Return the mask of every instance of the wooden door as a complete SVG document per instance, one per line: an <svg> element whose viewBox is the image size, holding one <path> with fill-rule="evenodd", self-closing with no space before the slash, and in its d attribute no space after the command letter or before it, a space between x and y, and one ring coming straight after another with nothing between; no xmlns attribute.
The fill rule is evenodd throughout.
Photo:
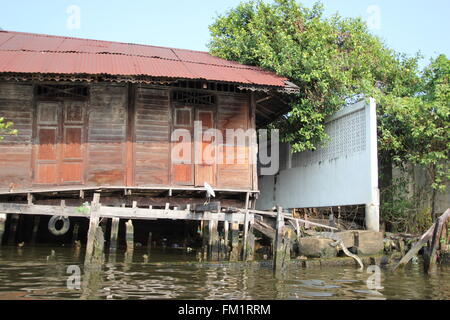
<svg viewBox="0 0 450 320"><path fill-rule="evenodd" d="M84 103L67 101L63 106L63 117L61 153L61 175L60 179L62 184L83 184L84 158L83 142L84 120Z"/></svg>
<svg viewBox="0 0 450 320"><path fill-rule="evenodd" d="M216 151L214 146L215 138L211 135L203 135L207 130L215 128L214 111L210 109L197 108L196 113L196 121L200 121L202 124L202 133L200 141L195 141L195 155L196 159L195 166L195 186L204 186L205 181L213 187L215 184Z"/></svg>
<svg viewBox="0 0 450 320"><path fill-rule="evenodd" d="M63 102L39 102L37 106L37 120L36 132L34 184L45 185L78 184L84 184L83 174L84 168L84 143L83 145L84 134L85 102L78 102L67 101Z"/></svg>
<svg viewBox="0 0 450 320"><path fill-rule="evenodd" d="M61 110L60 103L56 102L48 102L43 103L38 103L37 109L36 155L35 166L34 183L41 184L54 185L58 183L59 177L58 171L59 155L59 135L60 137L59 121Z"/></svg>
<svg viewBox="0 0 450 320"><path fill-rule="evenodd" d="M172 142L172 184L179 185L194 186L194 166L193 147L192 140L193 142L194 119L194 108L190 106L174 106L173 124L174 122L173 129L185 132L189 134L189 139L181 134L179 135L177 140Z"/></svg>

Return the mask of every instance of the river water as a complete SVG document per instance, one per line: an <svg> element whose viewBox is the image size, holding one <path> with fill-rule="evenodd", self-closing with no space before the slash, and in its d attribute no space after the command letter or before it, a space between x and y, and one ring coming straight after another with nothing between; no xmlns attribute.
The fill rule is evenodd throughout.
<svg viewBox="0 0 450 320"><path fill-rule="evenodd" d="M80 289L77 288L77 271L82 268L84 252L70 247L28 247L20 248L2 246L0 250L0 299L173 299L348 299L450 299L450 267L441 267L430 275L425 275L420 264L408 266L405 270L394 273L386 269L381 269L379 288L368 287L367 279L372 275L351 266L302 268L297 265L292 265L282 274L275 275L269 266L251 266L240 264L227 264L197 263L196 252L187 253L182 250L170 249L153 250L150 254L143 248L136 249L131 258L122 252L108 257L102 271L86 283L82 275ZM149 256L146 264L144 254Z"/></svg>

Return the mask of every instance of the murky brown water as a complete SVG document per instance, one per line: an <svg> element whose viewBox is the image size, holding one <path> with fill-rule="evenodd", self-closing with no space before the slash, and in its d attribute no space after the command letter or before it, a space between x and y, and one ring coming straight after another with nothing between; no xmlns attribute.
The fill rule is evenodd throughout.
<svg viewBox="0 0 450 320"><path fill-rule="evenodd" d="M188 261L196 261L196 254L172 249L151 251L148 264L144 264L143 255L148 253L144 248L135 251L131 262L125 262L124 253L119 252L112 260L107 262L100 275L81 290L71 290L67 288L68 273L67 268L71 265L82 266L84 253L71 248L59 247L26 247L21 249L14 247L0 247L0 299L189 299L450 299L450 267L441 268L431 275L424 275L420 265L412 265L403 271L395 273L382 269L381 282L383 289L371 290L367 287L366 281L370 274L352 267L303 268L293 265L282 275L275 276L270 267L247 266L232 264L189 264ZM51 249L56 253L51 256Z"/></svg>

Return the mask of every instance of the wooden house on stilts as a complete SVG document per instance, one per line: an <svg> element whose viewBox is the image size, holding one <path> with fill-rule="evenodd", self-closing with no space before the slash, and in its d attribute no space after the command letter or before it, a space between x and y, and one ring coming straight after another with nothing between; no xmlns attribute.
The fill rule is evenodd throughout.
<svg viewBox="0 0 450 320"><path fill-rule="evenodd" d="M18 135L7 135L0 142L0 215L10 216L3 237L3 241L32 241L35 230L41 230L50 216L59 216L80 219L90 216L79 207L88 207L95 193L100 194L101 209L99 216L114 219L156 220L154 219L206 221L205 212L217 210L216 219L220 222L244 224L246 218L239 213L229 214L212 205L219 202L221 207L249 208L258 192L257 164L249 160L257 154L257 142L236 146L225 139L219 143L213 143L213 139L196 141L194 134L196 121L202 121L201 132L214 128L223 133L228 129L256 129L267 124L286 112L288 107L280 96L298 90L287 79L253 66L248 66L214 57L204 52L140 45L5 31L0 31L0 116L13 123ZM192 150L191 161L173 161L173 145L185 141L173 139L173 133L177 128L193 136L186 150ZM197 151L201 152L212 147L212 155L227 157L238 149L244 150L244 160L229 163L194 159ZM216 196L205 208L205 181L214 189ZM47 220L35 222L34 216L47 216ZM13 234L21 223L23 230L17 236Z"/></svg>

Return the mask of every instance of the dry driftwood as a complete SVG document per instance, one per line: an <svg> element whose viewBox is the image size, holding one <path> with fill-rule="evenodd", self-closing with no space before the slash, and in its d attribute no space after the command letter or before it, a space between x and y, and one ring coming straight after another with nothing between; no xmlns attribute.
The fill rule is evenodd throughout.
<svg viewBox="0 0 450 320"><path fill-rule="evenodd" d="M442 233L437 231L440 230L444 224L450 217L450 208L445 213L437 219L435 223L423 234L419 240L410 250L398 263L393 269L394 271L400 267L405 266L420 250L428 241L432 240L432 247L434 247L436 243L439 243L439 239L435 239ZM437 250L432 250L431 254L428 261L432 261Z"/></svg>

